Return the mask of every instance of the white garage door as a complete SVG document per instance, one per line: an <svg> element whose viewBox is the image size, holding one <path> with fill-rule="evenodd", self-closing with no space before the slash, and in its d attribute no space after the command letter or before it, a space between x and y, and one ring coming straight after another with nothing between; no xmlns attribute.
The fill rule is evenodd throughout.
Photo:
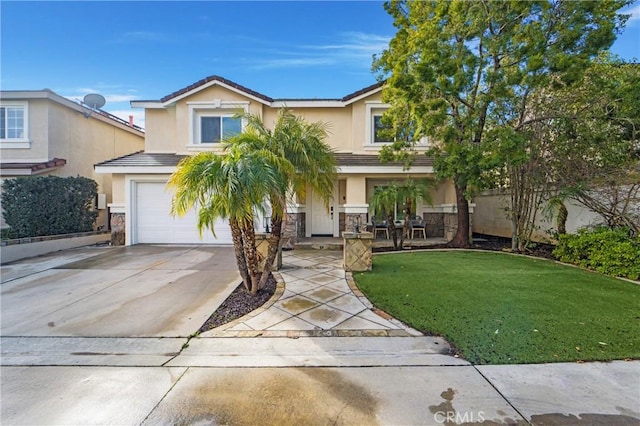
<svg viewBox="0 0 640 426"><path fill-rule="evenodd" d="M232 244L231 232L227 221L219 220L214 226L216 237L214 237L210 230L204 230L201 238L196 225L197 221L196 212L192 210L182 218L173 217L170 213L172 194L166 187L166 183L160 182L137 182L135 194L136 200L135 222L133 226L134 242L139 243L193 244Z"/></svg>

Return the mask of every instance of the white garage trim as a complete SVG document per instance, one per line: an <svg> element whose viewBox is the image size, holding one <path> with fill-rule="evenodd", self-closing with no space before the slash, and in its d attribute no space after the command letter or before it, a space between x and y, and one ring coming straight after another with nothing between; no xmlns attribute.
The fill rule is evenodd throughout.
<svg viewBox="0 0 640 426"><path fill-rule="evenodd" d="M141 243L176 244L204 244L227 245L232 244L230 229L226 221L220 220L214 227L217 236L215 238L210 230L205 230L201 239L196 226L196 211L189 212L184 218L175 218L170 215L170 207L171 193L165 190L169 175L161 176L143 176L127 175L125 179L125 196L127 200L125 233L126 237L126 246ZM145 215L149 223L142 223L141 215Z"/></svg>

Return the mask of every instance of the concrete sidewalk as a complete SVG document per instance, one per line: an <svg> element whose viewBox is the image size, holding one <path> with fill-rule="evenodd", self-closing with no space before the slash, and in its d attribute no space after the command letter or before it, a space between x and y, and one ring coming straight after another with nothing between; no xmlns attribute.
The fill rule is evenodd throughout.
<svg viewBox="0 0 640 426"><path fill-rule="evenodd" d="M297 250L286 253L281 287L269 305L237 321L194 338L186 337L187 328L177 334L122 337L91 335L2 335L0 424L121 424L252 424L435 425L446 424L627 425L640 425L640 361L619 361L607 363L475 366L449 355L449 344L441 338L424 336L376 310L349 282L340 265L340 253ZM56 277L59 271L90 267L100 272L117 268L124 259L74 252L72 264L46 259L58 272L27 265L10 269L12 274L28 273L22 279L14 275L2 291L27 291L39 275ZM184 269L206 270L207 250L167 248L145 248L146 256L128 260L148 272ZM148 281L139 281L141 285L154 285ZM3 322L3 330L13 326Z"/></svg>

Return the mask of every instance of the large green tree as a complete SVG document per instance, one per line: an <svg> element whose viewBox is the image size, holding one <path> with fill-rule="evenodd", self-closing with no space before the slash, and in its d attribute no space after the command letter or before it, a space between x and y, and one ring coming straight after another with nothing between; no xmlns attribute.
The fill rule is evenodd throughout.
<svg viewBox="0 0 640 426"><path fill-rule="evenodd" d="M260 116L248 114L244 116L247 124L243 134L233 142L240 150L253 153L257 156L273 158L277 169L277 183L272 184L267 197L271 208L271 233L269 239L269 248L261 281L261 286L265 283L269 273L269 267L273 265L280 247L287 204L294 194L298 199L305 199L308 185L327 205L333 193L337 171L337 165L333 151L325 141L327 134L327 124L320 122L306 122L303 117L297 115L287 108L281 108L272 128L267 127Z"/></svg>
<svg viewBox="0 0 640 426"><path fill-rule="evenodd" d="M395 130L398 137L391 149L402 153L422 136L430 136L433 147L428 154L434 155L434 167L439 178L452 179L455 187L458 219L457 231L451 243L455 246L466 246L470 243L469 199L493 177L491 171L504 162L486 144L487 130L512 129L528 120L527 107L530 97L537 89L555 84L571 85L578 81L594 56L611 45L627 17L615 13L622 7L629 4L631 0L576 1L562 0L540 1L477 0L427 1L393 0L385 3L386 10L392 15L397 32L386 50L374 60L374 67L386 81L383 90L383 100L392 105L384 120ZM513 132L503 132L504 137L516 137Z"/></svg>
<svg viewBox="0 0 640 426"><path fill-rule="evenodd" d="M570 87L561 86L542 93L539 97L541 101L531 107L530 116L540 118L535 124L537 138L532 139L531 143L542 147L542 153L537 160L548 184L545 189L551 193L545 198L558 199L572 199L588 207L602 217L604 222L611 227L626 226L640 233L640 67L636 64L629 64L604 55L594 62L577 85ZM525 125L522 130L528 131L531 126Z"/></svg>

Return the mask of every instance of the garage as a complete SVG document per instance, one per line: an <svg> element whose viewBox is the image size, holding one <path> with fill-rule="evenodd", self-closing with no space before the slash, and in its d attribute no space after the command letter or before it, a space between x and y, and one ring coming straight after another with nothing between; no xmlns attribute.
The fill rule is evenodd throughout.
<svg viewBox="0 0 640 426"><path fill-rule="evenodd" d="M192 211L180 218L174 217L170 214L172 194L166 187L166 182L136 182L133 186L133 197L135 201L134 222L132 227L133 243L178 244L212 244L225 245L232 244L231 232L227 221L219 220L214 227L217 237L213 236L210 230L205 230L201 238L196 225L197 221L196 212Z"/></svg>

